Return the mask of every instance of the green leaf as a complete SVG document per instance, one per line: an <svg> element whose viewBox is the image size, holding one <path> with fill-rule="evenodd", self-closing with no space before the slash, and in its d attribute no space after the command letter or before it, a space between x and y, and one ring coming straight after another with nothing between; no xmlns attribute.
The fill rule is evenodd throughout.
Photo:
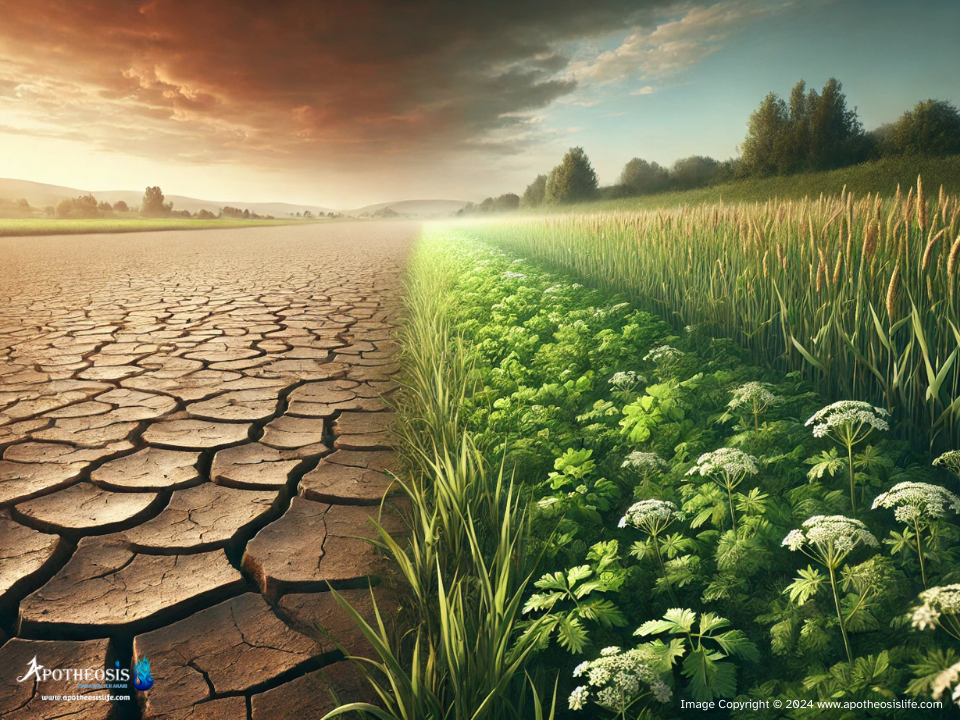
<svg viewBox="0 0 960 720"><path fill-rule="evenodd" d="M577 618L568 616L560 622L558 629L559 641L561 645L572 653L577 654L582 653L585 648L588 641L588 634Z"/></svg>
<svg viewBox="0 0 960 720"><path fill-rule="evenodd" d="M745 660L755 662L759 661L760 657L759 651L755 644L748 639L741 630L731 630L711 638L716 641L727 656L735 656Z"/></svg>
<svg viewBox="0 0 960 720"><path fill-rule="evenodd" d="M733 697L736 692L736 672L733 663L721 662L725 656L716 652L710 652L701 648L693 651L684 659L681 670L682 675L689 680L688 687L693 698L698 701L709 701L717 697Z"/></svg>
<svg viewBox="0 0 960 720"><path fill-rule="evenodd" d="M799 570L800 577L795 579L783 592L789 594L790 600L798 606L802 606L812 597L816 595L826 578L819 570L809 565L805 570Z"/></svg>

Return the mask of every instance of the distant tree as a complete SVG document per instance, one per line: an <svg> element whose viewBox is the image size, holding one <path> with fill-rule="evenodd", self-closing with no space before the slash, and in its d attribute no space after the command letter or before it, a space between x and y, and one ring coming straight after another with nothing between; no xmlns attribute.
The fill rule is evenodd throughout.
<svg viewBox="0 0 960 720"><path fill-rule="evenodd" d="M129 212L129 207L124 201L120 200L113 205L113 210L116 212Z"/></svg>
<svg viewBox="0 0 960 720"><path fill-rule="evenodd" d="M521 202L524 207L537 207L543 204L546 193L547 175L540 174L528 185L523 194Z"/></svg>
<svg viewBox="0 0 960 720"><path fill-rule="evenodd" d="M596 195L598 185L596 173L583 149L579 147L575 147L568 150L561 163L553 169L547 179L545 196L547 201L553 203L571 203L591 199Z"/></svg>
<svg viewBox="0 0 960 720"><path fill-rule="evenodd" d="M880 141L881 152L886 155L929 155L940 156L960 153L960 111L952 104L946 101L929 99L918 103L913 109L906 111L894 124L885 127L886 132Z"/></svg>
<svg viewBox="0 0 960 720"><path fill-rule="evenodd" d="M67 218L72 216L74 208L74 200L71 198L63 198L56 204L56 216L62 218Z"/></svg>
<svg viewBox="0 0 960 720"><path fill-rule="evenodd" d="M109 202L102 201L98 203L97 209L102 213L105 212L112 212L112 207Z"/></svg>
<svg viewBox="0 0 960 720"><path fill-rule="evenodd" d="M250 213L248 209L244 209L242 215L243 218L248 219L250 218Z"/></svg>
<svg viewBox="0 0 960 720"><path fill-rule="evenodd" d="M856 108L848 110L841 83L834 78L830 78L819 95L812 89L808 92L805 109L809 121L810 145L807 166L807 170L827 170L857 162L863 159L859 156L863 141L864 131L856 112Z"/></svg>
<svg viewBox="0 0 960 720"><path fill-rule="evenodd" d="M520 197L514 193L505 193L496 198L494 202L495 211L500 212L506 212L515 211L519 209L521 201Z"/></svg>
<svg viewBox="0 0 960 720"><path fill-rule="evenodd" d="M56 208L52 205L48 205L43 208L43 212L46 217L51 218L56 215Z"/></svg>
<svg viewBox="0 0 960 720"><path fill-rule="evenodd" d="M757 176L832 169L866 159L869 144L855 110L848 109L840 81L830 78L819 93L813 89L807 91L804 81L797 82L791 92L788 104L773 93L768 94L756 111L750 116L747 135L741 147L743 175Z"/></svg>
<svg viewBox="0 0 960 720"><path fill-rule="evenodd" d="M713 158L702 156L690 156L676 161L670 170L670 177L676 185L683 189L687 189L705 186L713 182L719 169L720 163Z"/></svg>
<svg viewBox="0 0 960 720"><path fill-rule="evenodd" d="M771 92L765 98L758 109L752 113L748 122L748 131L741 148L742 163L747 174L760 177L776 174L781 171L782 165L780 157L785 140L788 117L786 105L776 94Z"/></svg>
<svg viewBox="0 0 960 720"><path fill-rule="evenodd" d="M196 218L206 220L216 219L216 215L210 211L206 209L200 209L196 214Z"/></svg>
<svg viewBox="0 0 960 720"><path fill-rule="evenodd" d="M153 216L158 215L169 214L172 210L173 204L164 202L164 196L159 186L147 187L143 197L140 208L141 215L149 215Z"/></svg>
<svg viewBox="0 0 960 720"><path fill-rule="evenodd" d="M17 206L19 211L25 213L31 213L32 209L27 199L23 198L17 199Z"/></svg>
<svg viewBox="0 0 960 720"><path fill-rule="evenodd" d="M649 162L640 158L633 158L626 163L621 173L620 184L634 194L647 194L662 191L669 186L669 176L667 170L654 162Z"/></svg>
<svg viewBox="0 0 960 720"><path fill-rule="evenodd" d="M303 213L303 217L308 219L313 217L312 211L306 210Z"/></svg>

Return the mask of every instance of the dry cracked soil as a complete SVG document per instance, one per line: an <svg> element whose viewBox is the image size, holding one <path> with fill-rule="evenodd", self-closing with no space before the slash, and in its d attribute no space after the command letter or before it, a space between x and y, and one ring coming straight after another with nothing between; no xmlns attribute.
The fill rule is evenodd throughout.
<svg viewBox="0 0 960 720"><path fill-rule="evenodd" d="M372 616L371 590L385 574L384 562L363 538L375 537L373 518L393 532L402 526L389 504L380 509L394 466L388 399L394 388L401 271L419 228L413 223L346 222L232 230L0 239L0 712L2 719L90 718L193 720L302 720L319 716L340 702L370 698L356 670L342 652L363 655L371 651L328 589L335 586L366 617ZM127 668L146 658L155 684L128 703L89 699L110 692L67 679L27 677L32 661L46 669ZM389 615L393 603L381 584L377 600ZM81 695L83 700L43 699Z"/></svg>

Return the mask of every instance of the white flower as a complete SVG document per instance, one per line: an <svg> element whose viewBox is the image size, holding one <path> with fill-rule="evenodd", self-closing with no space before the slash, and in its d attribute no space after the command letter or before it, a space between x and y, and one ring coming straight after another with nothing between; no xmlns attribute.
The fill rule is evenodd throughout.
<svg viewBox="0 0 960 720"><path fill-rule="evenodd" d="M804 536L801 530L794 529L786 536L782 542L782 546L787 546L792 551L796 551L801 548L805 540Z"/></svg>
<svg viewBox="0 0 960 720"><path fill-rule="evenodd" d="M625 515L620 521L619 527L624 527L628 524L644 531L651 535L656 536L675 519L681 517L676 505L672 502L654 499L646 499L633 504L627 511Z"/></svg>
<svg viewBox="0 0 960 720"><path fill-rule="evenodd" d="M920 593L919 598L923 603L914 610L912 617L912 625L922 630L928 627L933 628L940 624L941 615L960 615L960 584L953 584L944 586L934 587Z"/></svg>
<svg viewBox="0 0 960 720"><path fill-rule="evenodd" d="M890 427L884 418L889 416L889 412L884 409L872 406L868 403L859 401L840 401L825 407L818 411L806 421L805 426L813 425L813 436L818 437L823 437L838 429L842 432L849 433L851 437L858 437L865 428L868 434L871 429L886 431Z"/></svg>
<svg viewBox="0 0 960 720"><path fill-rule="evenodd" d="M874 536L861 521L838 515L830 516L817 515L810 518L803 523L801 530L792 530L781 543L794 551L808 547L822 557L841 560L859 545L879 547L879 543Z"/></svg>
<svg viewBox="0 0 960 720"><path fill-rule="evenodd" d="M939 700L945 692L952 690L951 699L960 707L960 673L960 661L940 673L933 682L931 688L934 699Z"/></svg>
<svg viewBox="0 0 960 720"><path fill-rule="evenodd" d="M669 464L655 453L635 451L627 455L621 466L623 468L629 468L641 472L649 472L666 469Z"/></svg>
<svg viewBox="0 0 960 720"><path fill-rule="evenodd" d="M732 391L732 398L728 404L729 408L736 410L742 407L748 408L751 412L761 410L772 405L778 404L783 400L769 390L772 386L768 383L760 382L748 382Z"/></svg>
<svg viewBox="0 0 960 720"><path fill-rule="evenodd" d="M623 372L616 372L607 382L617 390L622 391L630 391L639 383L646 383L647 381L645 377L636 373L635 371L627 371Z"/></svg>
<svg viewBox="0 0 960 720"><path fill-rule="evenodd" d="M946 517L949 509L956 513L960 512L960 497L945 488L927 483L909 482L901 482L875 499L871 509L895 507L895 517L900 522L909 523L920 517L938 519Z"/></svg>
<svg viewBox="0 0 960 720"><path fill-rule="evenodd" d="M944 467L954 474L956 475L960 475L960 451L953 450L944 453L934 460L932 464L935 466L939 466Z"/></svg>
<svg viewBox="0 0 960 720"><path fill-rule="evenodd" d="M651 361L658 364L664 362L675 360L681 358L685 353L669 345L661 345L650 350L644 357L644 361Z"/></svg>
<svg viewBox="0 0 960 720"><path fill-rule="evenodd" d="M570 710L580 710L585 706L589 699L589 689L585 686L579 686L573 690L569 698L568 702Z"/></svg>
<svg viewBox="0 0 960 720"><path fill-rule="evenodd" d="M603 649L599 658L582 663L575 668L573 675L579 677L586 675L588 684L574 689L569 698L569 708L576 710L583 709L591 698L591 693L596 692L594 701L603 708L615 712L622 712L639 697L646 687L658 702L668 702L672 697L672 692L654 668L658 661L649 647L643 646L626 651L614 646Z"/></svg>
<svg viewBox="0 0 960 720"><path fill-rule="evenodd" d="M523 273L507 271L502 273L501 277L505 279L525 279L526 275Z"/></svg>
<svg viewBox="0 0 960 720"><path fill-rule="evenodd" d="M686 474L691 475L698 474L705 477L716 474L724 474L732 477L758 474L759 470L755 457L735 448L721 448L717 450L701 455L696 463Z"/></svg>

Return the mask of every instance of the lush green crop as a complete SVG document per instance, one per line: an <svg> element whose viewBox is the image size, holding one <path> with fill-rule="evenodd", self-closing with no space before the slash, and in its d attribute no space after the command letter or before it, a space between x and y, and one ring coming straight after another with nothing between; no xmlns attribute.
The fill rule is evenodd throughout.
<svg viewBox="0 0 960 720"><path fill-rule="evenodd" d="M942 194L931 202L918 182L917 188L886 202L873 195L857 199L851 194L810 201L765 203L761 205L711 205L667 211L560 216L477 223L470 232L520 254L570 272L589 283L624 295L668 319L675 328L690 326L733 339L750 350L753 361L784 371L802 370L827 398L865 400L892 411L896 432L935 454L960 442L960 302L960 199Z"/></svg>
<svg viewBox="0 0 960 720"><path fill-rule="evenodd" d="M953 631L960 626L960 591L951 596L950 584L960 581L955 470L960 469L955 454L943 457L941 470L890 431L901 421L861 402L829 406L803 374L749 365L746 352L728 339L715 339L700 322L676 334L671 324L603 291L585 287L475 239L476 228L426 230L418 273L443 277L428 289L434 300L410 306L407 367L411 405L402 417L408 444L426 459L458 437L469 437L484 466L502 467L528 508L531 535L508 543L519 566L534 570L529 587L520 577L504 585L505 598L523 593L522 621L500 626L512 632L508 645L522 653L526 672L550 689L558 676L563 716L684 717L678 701L795 699L787 718L841 717L807 704L812 701L883 702L909 694L925 700L958 657ZM455 518L443 533L417 531L417 537L434 538L436 577L472 576L454 614L463 616L457 627L482 627L487 587L498 557L495 545L459 543L464 522ZM436 497L426 484L412 498L416 507L456 507L463 518L502 517L487 481L450 483L444 478L456 474L428 463L419 476L439 480ZM517 707L517 682L496 683L502 708ZM459 675L459 687L491 687L490 682ZM784 717L783 712L750 710L735 717ZM490 664L463 672L519 672ZM432 607L436 593L422 592L422 609ZM507 509L517 495L504 493Z"/></svg>

